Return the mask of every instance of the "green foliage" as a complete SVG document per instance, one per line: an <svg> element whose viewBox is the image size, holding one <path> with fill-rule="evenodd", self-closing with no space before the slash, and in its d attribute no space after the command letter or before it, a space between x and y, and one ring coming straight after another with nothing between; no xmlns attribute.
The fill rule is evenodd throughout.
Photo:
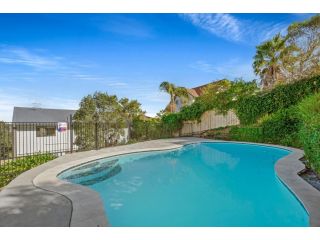
<svg viewBox="0 0 320 240"><path fill-rule="evenodd" d="M296 147L303 147L307 161L307 165L315 171L319 176L320 172L320 92L304 99L296 105L286 108L284 104L279 111L260 117L258 125L252 126L232 127L230 133L230 137L232 140L270 143Z"/></svg>
<svg viewBox="0 0 320 240"><path fill-rule="evenodd" d="M49 161L55 158L56 157L52 154L36 154L38 155L26 156L28 157L23 157L13 160L7 160L1 164L0 169L0 187L2 187L9 183L12 180L17 176L23 172L30 169Z"/></svg>
<svg viewBox="0 0 320 240"><path fill-rule="evenodd" d="M172 133L161 123L159 119L142 120L138 118L137 118L133 120L132 129L132 141L136 141L147 140L163 138L171 137Z"/></svg>
<svg viewBox="0 0 320 240"><path fill-rule="evenodd" d="M107 93L99 92L95 92L94 94L85 96L81 101L79 111L78 109L74 116L74 129L76 137L75 143L80 150L88 150L95 149L95 147L106 147L106 146L118 144L121 136L124 136L124 128L128 128L128 137L130 137L133 119L143 114L140 103L136 100L130 100L127 98L118 99L116 95L108 95Z"/></svg>
<svg viewBox="0 0 320 240"><path fill-rule="evenodd" d="M162 121L167 128L173 131L179 130L182 126L182 121L189 121L200 120L203 113L209 110L213 109L220 113L224 114L234 107L238 99L246 96L250 96L256 92L258 88L255 81L247 82L240 79L233 81L226 80L222 80L217 84L209 85L204 94L196 99L191 105L183 107L180 112L176 113L167 114L162 117Z"/></svg>
<svg viewBox="0 0 320 240"><path fill-rule="evenodd" d="M268 115L260 119L260 123L255 125L244 126L238 127L232 127L230 134L230 138L234 140L240 141L259 142L283 145L297 147L301 147L301 143L298 137L298 132L302 124L299 114L296 107L292 107L288 109L282 109L277 112L273 114Z"/></svg>
<svg viewBox="0 0 320 240"><path fill-rule="evenodd" d="M0 160L3 159L7 159L11 157L12 153L12 135L11 128L9 125L2 121L0 121Z"/></svg>
<svg viewBox="0 0 320 240"><path fill-rule="evenodd" d="M261 128L257 126L232 126L230 132L230 139L238 141L253 142L263 142L263 135L262 128Z"/></svg>
<svg viewBox="0 0 320 240"><path fill-rule="evenodd" d="M207 92L198 98L195 103L198 101L202 104L198 106L193 107L195 108L199 107L203 112L201 114L197 114L195 119L199 119L204 112L208 110L214 109L218 112L224 114L234 107L239 98L243 98L247 96L251 96L258 91L258 88L255 80L249 82L245 82L245 81L241 79L237 79L233 81L224 80L219 82L224 83L220 88L216 89L216 88L211 89L209 88ZM188 118L183 117L182 119L191 120L188 116ZM215 85L212 86L216 87ZM225 83L228 82L228 84Z"/></svg>
<svg viewBox="0 0 320 240"><path fill-rule="evenodd" d="M288 45L292 46L293 50L288 59L286 60L285 65L286 71L289 79L294 81L302 78L306 78L312 76L320 75L320 51L319 53L320 45L320 14L316 14L316 15L304 21L291 24L288 28L286 37Z"/></svg>
<svg viewBox="0 0 320 240"><path fill-rule="evenodd" d="M319 50L320 46L320 15L318 14L302 22L293 23L288 27L286 35L282 36L278 33L271 39L262 43L256 47L256 53L254 57L253 68L256 74L260 76L262 86L267 89L272 88L277 85L296 81L305 78L309 78L320 74L320 54Z"/></svg>
<svg viewBox="0 0 320 240"><path fill-rule="evenodd" d="M188 106L184 106L179 113L176 114L180 116L175 117L177 121L182 120L186 121L189 120L199 120L204 112L210 109L210 103L208 103L204 101L201 99L196 99L196 101L190 105Z"/></svg>
<svg viewBox="0 0 320 240"><path fill-rule="evenodd" d="M172 132L174 132L182 128L182 122L181 113L170 113L172 114L167 114L162 116L161 120L162 126L166 129L167 129Z"/></svg>
<svg viewBox="0 0 320 240"><path fill-rule="evenodd" d="M188 92L186 88L184 87L179 87L173 84L166 81L165 81L161 83L159 87L160 90L166 92L170 95L170 112L173 113L174 111L174 102L176 98L177 97L181 97L182 100L185 101L188 99Z"/></svg>
<svg viewBox="0 0 320 240"><path fill-rule="evenodd" d="M299 110L303 124L299 132L299 137L301 142L302 142L306 157L309 168L310 166L320 176L320 94L317 94L308 98L307 98L298 105Z"/></svg>
<svg viewBox="0 0 320 240"><path fill-rule="evenodd" d="M240 120L241 124L253 124L260 118L266 114L270 114L284 108L287 108L298 103L304 98L317 92L320 90L320 76L312 77L313 78L301 80L297 82L285 85L281 85L276 87L270 91L262 92L258 94L252 96L248 96L240 98L235 105L235 109L238 117Z"/></svg>
<svg viewBox="0 0 320 240"><path fill-rule="evenodd" d="M262 131L265 143L266 142L284 145L289 145L298 147L302 145L297 140L297 133L300 128L302 123L297 110L295 106L287 109L282 109L275 113L268 116L268 118L264 120L261 124Z"/></svg>
<svg viewBox="0 0 320 240"><path fill-rule="evenodd" d="M201 134L201 137L213 139L222 140L231 140L230 137L230 131L232 127L228 126L226 127L221 127L209 130Z"/></svg>
<svg viewBox="0 0 320 240"><path fill-rule="evenodd" d="M267 88L272 86L278 82L282 76L282 68L283 64L282 62L284 55L288 53L288 48L286 45L286 39L279 34L278 34L272 38L272 39L262 43L256 47L257 51L254 57L254 61L253 66L255 73L260 76L263 87Z"/></svg>

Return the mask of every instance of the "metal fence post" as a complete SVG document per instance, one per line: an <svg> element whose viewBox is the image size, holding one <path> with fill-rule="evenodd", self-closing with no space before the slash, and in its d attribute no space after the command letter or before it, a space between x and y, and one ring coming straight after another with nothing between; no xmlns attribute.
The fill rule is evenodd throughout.
<svg viewBox="0 0 320 240"><path fill-rule="evenodd" d="M95 122L95 147L97 151L99 147L98 144L98 122Z"/></svg>
<svg viewBox="0 0 320 240"><path fill-rule="evenodd" d="M70 134L69 133L70 137L70 151L72 154L73 150L73 125L72 120L73 122L72 117L72 115L70 114L69 124Z"/></svg>

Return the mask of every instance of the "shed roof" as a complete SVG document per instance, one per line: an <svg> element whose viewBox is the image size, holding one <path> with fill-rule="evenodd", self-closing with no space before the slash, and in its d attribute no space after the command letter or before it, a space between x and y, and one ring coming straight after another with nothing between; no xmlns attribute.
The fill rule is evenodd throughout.
<svg viewBox="0 0 320 240"><path fill-rule="evenodd" d="M13 117L12 121L15 122L63 122L67 121L70 117L70 115L74 115L76 111L77 110L57 109L36 108L32 107L31 108L25 107L14 107L13 113Z"/></svg>

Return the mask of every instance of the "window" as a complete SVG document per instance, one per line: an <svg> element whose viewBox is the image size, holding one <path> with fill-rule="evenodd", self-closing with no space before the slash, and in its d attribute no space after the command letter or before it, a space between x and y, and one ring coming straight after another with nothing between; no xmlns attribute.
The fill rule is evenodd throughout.
<svg viewBox="0 0 320 240"><path fill-rule="evenodd" d="M36 127L36 137L43 137L52 136L56 136L56 128L54 127Z"/></svg>

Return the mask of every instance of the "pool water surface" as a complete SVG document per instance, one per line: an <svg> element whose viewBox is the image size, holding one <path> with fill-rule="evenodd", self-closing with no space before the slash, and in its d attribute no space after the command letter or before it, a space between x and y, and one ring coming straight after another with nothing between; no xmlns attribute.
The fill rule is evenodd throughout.
<svg viewBox="0 0 320 240"><path fill-rule="evenodd" d="M122 155L98 160L75 167L60 174L59 178L74 183L84 185L98 192L103 200L106 215L111 226L309 226L309 215L295 196L280 180L275 173L274 166L277 161L291 152L284 149L259 145L221 142L222 143L203 143L191 144L175 150L146 152Z"/></svg>

